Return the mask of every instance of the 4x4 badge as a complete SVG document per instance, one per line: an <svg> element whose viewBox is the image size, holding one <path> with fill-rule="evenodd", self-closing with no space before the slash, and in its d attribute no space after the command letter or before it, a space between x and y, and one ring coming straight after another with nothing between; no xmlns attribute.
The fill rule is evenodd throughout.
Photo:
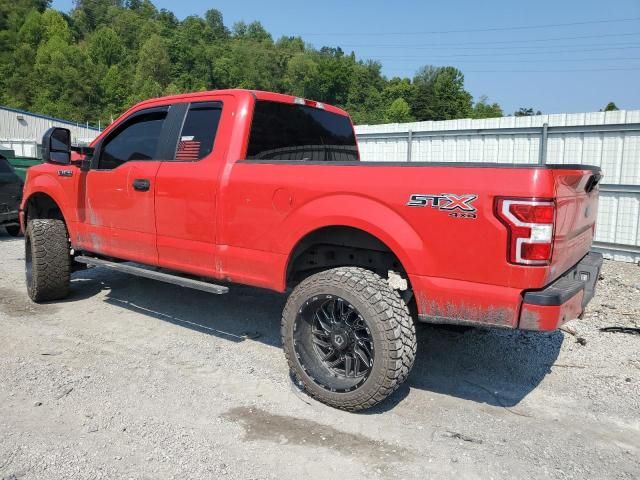
<svg viewBox="0 0 640 480"><path fill-rule="evenodd" d="M446 193L440 194L411 194L407 206L412 207L431 207L442 211L449 212L449 217L460 218L477 218L477 211L473 203L478 197L476 194L463 194L461 195Z"/></svg>

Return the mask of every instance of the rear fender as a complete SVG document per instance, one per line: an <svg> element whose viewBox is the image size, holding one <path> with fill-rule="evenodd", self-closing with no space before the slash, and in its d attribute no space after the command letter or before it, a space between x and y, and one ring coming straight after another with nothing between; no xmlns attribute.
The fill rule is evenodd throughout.
<svg viewBox="0 0 640 480"><path fill-rule="evenodd" d="M336 194L315 199L292 211L278 228L277 249L289 256L283 272L281 281L284 286L287 266L298 243L309 234L324 227L343 226L359 229L375 237L386 245L397 257L407 273L422 273L430 263L430 258L423 241L418 234L404 218L386 205L372 198L346 194Z"/></svg>

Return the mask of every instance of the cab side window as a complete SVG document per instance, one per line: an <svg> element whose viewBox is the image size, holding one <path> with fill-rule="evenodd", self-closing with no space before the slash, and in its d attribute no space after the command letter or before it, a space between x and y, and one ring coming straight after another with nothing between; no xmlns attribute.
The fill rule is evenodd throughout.
<svg viewBox="0 0 640 480"><path fill-rule="evenodd" d="M216 101L209 102L200 102L191 104L187 113L178 142L175 157L175 161L197 161L209 155L213 150L216 134L220 120L222 111L222 102Z"/></svg>
<svg viewBox="0 0 640 480"><path fill-rule="evenodd" d="M161 134L168 110L165 106L141 111L136 113L109 135L102 147L98 164L98 169L107 170L116 168L126 162L134 160L147 160L158 159L157 152Z"/></svg>

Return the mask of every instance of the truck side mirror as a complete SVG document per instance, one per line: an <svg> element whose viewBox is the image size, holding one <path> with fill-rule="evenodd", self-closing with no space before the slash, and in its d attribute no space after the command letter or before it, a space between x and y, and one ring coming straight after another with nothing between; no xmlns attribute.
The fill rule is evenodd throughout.
<svg viewBox="0 0 640 480"><path fill-rule="evenodd" d="M52 127L44 133L42 144L42 150L43 162L52 163L63 165L69 165L71 162L71 137L70 130L58 127Z"/></svg>

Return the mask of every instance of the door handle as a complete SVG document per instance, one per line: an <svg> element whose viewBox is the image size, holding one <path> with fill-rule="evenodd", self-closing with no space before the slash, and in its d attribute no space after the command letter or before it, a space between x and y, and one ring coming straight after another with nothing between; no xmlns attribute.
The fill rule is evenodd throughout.
<svg viewBox="0 0 640 480"><path fill-rule="evenodd" d="M148 191L150 188L150 181L147 179L135 179L132 184L134 189L137 191Z"/></svg>

